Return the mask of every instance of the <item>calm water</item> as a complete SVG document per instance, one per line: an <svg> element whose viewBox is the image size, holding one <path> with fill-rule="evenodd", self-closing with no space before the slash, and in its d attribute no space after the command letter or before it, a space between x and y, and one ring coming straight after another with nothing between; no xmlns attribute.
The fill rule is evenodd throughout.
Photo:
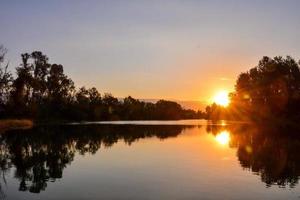
<svg viewBox="0 0 300 200"><path fill-rule="evenodd" d="M292 136L288 137L282 135L279 131L272 133L247 124L221 122L215 123L200 121L130 122L110 123L92 123L34 127L30 130L12 131L0 135L1 143L0 147L1 187L0 197L4 199L170 199L299 199L300 191L298 180L300 173L300 140Z"/></svg>

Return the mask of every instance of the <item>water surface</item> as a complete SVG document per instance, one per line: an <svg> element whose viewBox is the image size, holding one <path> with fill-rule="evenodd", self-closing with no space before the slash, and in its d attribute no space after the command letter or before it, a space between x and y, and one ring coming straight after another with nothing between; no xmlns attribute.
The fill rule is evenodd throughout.
<svg viewBox="0 0 300 200"><path fill-rule="evenodd" d="M294 137L288 137L284 134L270 132L245 123L211 122L192 120L194 121L132 122L108 122L75 124L51 126L40 126L27 130L14 130L1 135L0 156L1 178L1 190L0 197L4 199L299 199L300 189L298 183L300 172L300 140Z"/></svg>

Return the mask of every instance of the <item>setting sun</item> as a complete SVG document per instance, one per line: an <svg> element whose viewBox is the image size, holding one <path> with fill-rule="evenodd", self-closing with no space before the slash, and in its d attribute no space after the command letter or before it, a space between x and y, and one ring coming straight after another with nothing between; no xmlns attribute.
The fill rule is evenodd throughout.
<svg viewBox="0 0 300 200"><path fill-rule="evenodd" d="M229 99L228 92L224 90L223 91L219 91L218 94L217 92L213 99L213 102L219 105L224 106L226 106L224 107L228 106L229 102Z"/></svg>

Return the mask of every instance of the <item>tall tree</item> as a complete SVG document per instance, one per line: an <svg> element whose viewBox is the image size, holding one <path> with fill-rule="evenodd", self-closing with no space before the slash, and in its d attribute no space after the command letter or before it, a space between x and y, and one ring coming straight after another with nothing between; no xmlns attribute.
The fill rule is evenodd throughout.
<svg viewBox="0 0 300 200"><path fill-rule="evenodd" d="M63 70L63 66L58 64L52 64L50 68L50 74L48 78L47 84L47 88L50 101L60 102L64 102L65 103L71 100L72 98L72 94L74 91L75 87L73 81L65 75Z"/></svg>
<svg viewBox="0 0 300 200"><path fill-rule="evenodd" d="M32 97L34 102L39 103L42 99L44 96L47 89L47 77L49 74L50 63L49 65L48 62L48 58L47 56L42 54L43 53L39 51L35 51L31 53L32 62L33 74L33 79L32 83L33 91Z"/></svg>
<svg viewBox="0 0 300 200"><path fill-rule="evenodd" d="M291 57L287 56L286 58L280 57L268 58L270 57L263 57L259 62L257 66L244 73L241 73L238 78L235 86L236 90L235 94L232 97L233 106L237 107L241 110L247 110L249 116L271 117L275 116L286 117L292 115L296 115L300 114L300 69L298 63Z"/></svg>
<svg viewBox="0 0 300 200"><path fill-rule="evenodd" d="M18 67L16 69L17 78L15 79L13 83L12 98L12 107L16 107L14 111L17 115L21 115L25 114L26 110L26 106L28 105L30 96L32 79L32 67L28 62L30 55L27 53L21 55L22 59L22 64Z"/></svg>
<svg viewBox="0 0 300 200"><path fill-rule="evenodd" d="M7 51L1 44L0 46L0 114L1 116L3 112L4 114L5 108L5 104L6 106L8 100L10 89L11 91L11 85L13 80L12 75L8 70L8 63L3 66L5 55Z"/></svg>

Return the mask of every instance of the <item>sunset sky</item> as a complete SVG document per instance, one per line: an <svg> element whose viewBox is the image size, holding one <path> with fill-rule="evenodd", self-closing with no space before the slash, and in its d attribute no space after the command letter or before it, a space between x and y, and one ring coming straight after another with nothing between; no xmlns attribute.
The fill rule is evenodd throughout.
<svg viewBox="0 0 300 200"><path fill-rule="evenodd" d="M259 59L263 56L290 55L296 59L300 59L300 0L277 0L214 1L186 0L144 1L140 0L132 1L91 1L60 1L15 1L9 0L0 2L0 41L8 50L7 58L10 62L10 69L13 70L21 61L19 54L36 50L44 52L50 58L50 62L64 65L65 73L74 80L77 86L95 86L101 92L111 92L114 96L121 97L131 95L137 98L161 98L168 99L209 101L216 91L233 89L235 80L238 74L256 65Z"/></svg>

